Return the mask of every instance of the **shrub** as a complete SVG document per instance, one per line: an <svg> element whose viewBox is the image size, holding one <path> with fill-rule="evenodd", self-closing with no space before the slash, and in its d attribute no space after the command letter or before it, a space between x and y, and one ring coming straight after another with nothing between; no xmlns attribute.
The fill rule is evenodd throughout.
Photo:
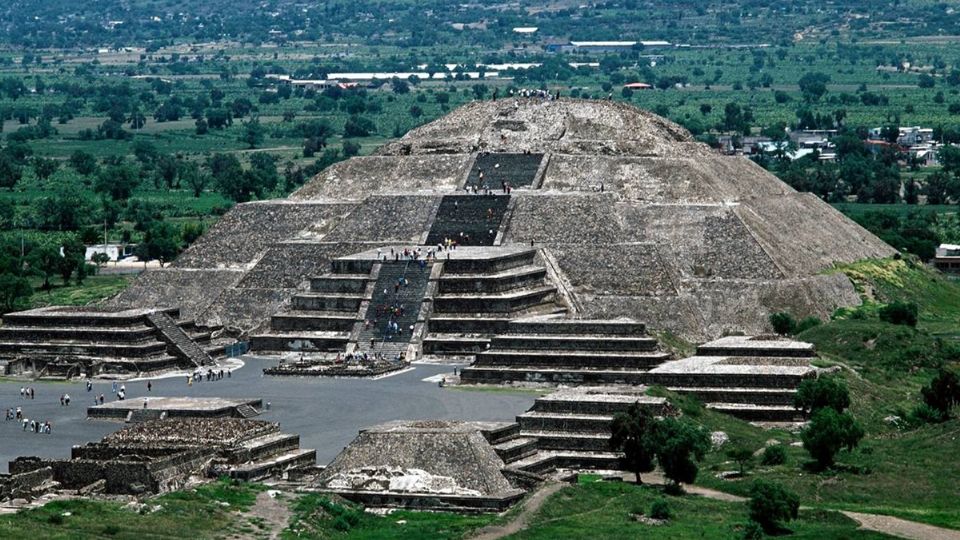
<svg viewBox="0 0 960 540"><path fill-rule="evenodd" d="M921 393L925 404L939 412L941 419L945 419L949 417L950 410L955 406L960 403L960 379L955 372L941 368L929 385L922 388Z"/></svg>
<svg viewBox="0 0 960 540"><path fill-rule="evenodd" d="M668 502L664 500L657 500L652 503L650 511L650 517L659 520L667 520L671 518L672 514Z"/></svg>
<svg viewBox="0 0 960 540"><path fill-rule="evenodd" d="M737 445L731 447L726 450L726 456L737 463L739 467L739 471L741 476L745 474L745 469L751 464L753 457L753 450L746 447Z"/></svg>
<svg viewBox="0 0 960 540"><path fill-rule="evenodd" d="M839 377L818 377L803 380L797 390L794 400L794 407L809 413L813 413L820 409L829 407L838 412L843 412L850 404L849 392L844 382Z"/></svg>
<svg viewBox="0 0 960 540"><path fill-rule="evenodd" d="M750 488L749 512L751 520L757 523L767 532L773 532L779 529L781 522L789 521L797 518L799 509L799 499L797 495L789 491L778 483L761 480L756 480Z"/></svg>
<svg viewBox="0 0 960 540"><path fill-rule="evenodd" d="M332 527L337 530L346 532L350 530L351 526L345 517L342 515L335 518L332 523Z"/></svg>
<svg viewBox="0 0 960 540"><path fill-rule="evenodd" d="M881 320L893 324L915 327L917 323L918 313L918 306L913 303L896 301L881 308L878 313Z"/></svg>
<svg viewBox="0 0 960 540"><path fill-rule="evenodd" d="M624 452L624 459L627 470L635 473L638 484L642 483L640 474L654 470L654 436L655 420L649 409L634 403L627 409L626 413L619 413L614 417L611 427L611 445Z"/></svg>
<svg viewBox="0 0 960 540"><path fill-rule="evenodd" d="M849 413L840 413L830 407L825 407L814 413L807 428L801 432L801 439L804 447L816 461L817 466L821 469L831 466L834 462L836 454L843 448L851 450L857 446L864 435L864 430Z"/></svg>
<svg viewBox="0 0 960 540"><path fill-rule="evenodd" d="M819 318L812 316L803 319L797 323L794 330L794 334L798 334L804 331L815 327L820 325L822 321Z"/></svg>
<svg viewBox="0 0 960 540"><path fill-rule="evenodd" d="M948 417L942 412L926 403L920 403L910 412L910 419L914 424L933 423L939 423L945 421Z"/></svg>
<svg viewBox="0 0 960 540"><path fill-rule="evenodd" d="M787 457L786 449L781 445L776 445L765 448L761 458L761 465L781 465L786 463Z"/></svg>
<svg viewBox="0 0 960 540"><path fill-rule="evenodd" d="M744 527L742 538L744 540L762 540L764 537L764 533L761 525L754 521L749 521Z"/></svg>
<svg viewBox="0 0 960 540"><path fill-rule="evenodd" d="M675 487L682 483L691 483L695 480L698 473L697 462L702 459L711 446L710 437L701 427L694 425L689 421L669 417L657 422L654 432L654 444L657 460L667 478L673 481Z"/></svg>
<svg viewBox="0 0 960 540"><path fill-rule="evenodd" d="M770 315L769 320L771 325L776 333L782 335L791 335L795 332L796 326L796 321L790 314L783 312L779 312Z"/></svg>

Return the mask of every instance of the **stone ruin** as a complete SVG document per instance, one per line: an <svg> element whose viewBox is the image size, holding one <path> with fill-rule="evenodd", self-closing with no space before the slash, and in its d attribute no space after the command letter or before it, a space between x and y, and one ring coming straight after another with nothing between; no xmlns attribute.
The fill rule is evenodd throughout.
<svg viewBox="0 0 960 540"><path fill-rule="evenodd" d="M71 493L140 495L161 493L182 488L192 477L213 478L224 476L245 480L254 480L278 474L293 468L315 466L315 451L299 448L299 435L283 434L276 423L236 418L189 418L154 420L133 424L105 437L101 441L73 447L70 460L22 457L8 463L10 474L0 478L0 500L5 492L10 496L39 495L40 488Z"/></svg>
<svg viewBox="0 0 960 540"><path fill-rule="evenodd" d="M380 148L374 155L354 158L329 167L287 199L239 204L169 267L146 272L109 304L121 307L175 305L201 324L231 326L248 336L280 336L296 346L329 333L340 334L329 352L346 352L353 339L363 340L356 328L374 299L368 289L379 277L372 266L344 272L335 261L379 248L433 246L451 238L463 246L480 246L504 253L503 264L473 269L433 268L424 296L414 290L410 303L420 302L425 332L411 342L417 351L431 343L442 349L449 334L468 334L481 349L526 302L543 304L543 311L558 309L571 318L604 319L631 317L698 343L732 331L756 334L768 331L768 314L779 311L827 317L837 308L861 302L848 277L827 271L835 264L891 255L896 251L811 194L798 193L746 158L719 155L669 121L625 104L576 100L513 99L471 103ZM462 320L450 305L459 304L478 324ZM379 263L381 272L402 272L393 260ZM510 252L524 249L529 253L510 262Z"/></svg>
<svg viewBox="0 0 960 540"><path fill-rule="evenodd" d="M112 310L93 307L48 307L6 314L0 327L0 374L55 379L78 377L109 377L118 378L156 374L174 370L193 369L213 363L215 357L223 354L225 344L234 340L223 335L220 328L197 325L194 321L182 319L177 308L156 308Z"/></svg>

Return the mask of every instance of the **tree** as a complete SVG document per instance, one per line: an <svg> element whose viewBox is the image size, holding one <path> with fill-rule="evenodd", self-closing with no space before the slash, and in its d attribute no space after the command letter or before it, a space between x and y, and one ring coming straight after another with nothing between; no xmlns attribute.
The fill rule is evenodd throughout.
<svg viewBox="0 0 960 540"><path fill-rule="evenodd" d="M742 477L745 473L745 468L750 465L753 459L753 450L744 446L735 445L727 449L726 452L727 457L737 463L739 467L739 472Z"/></svg>
<svg viewBox="0 0 960 540"><path fill-rule="evenodd" d="M952 408L960 403L960 379L955 372L941 367L935 377L928 386L922 387L921 392L924 403L939 412L942 419L949 418L949 414Z"/></svg>
<svg viewBox="0 0 960 540"><path fill-rule="evenodd" d="M179 252L179 237L175 228L168 223L161 221L153 224L148 230L144 238L142 252L146 253L149 259L155 259L159 261L162 267L165 263L172 261Z"/></svg>
<svg viewBox="0 0 960 540"><path fill-rule="evenodd" d="M240 141L246 143L250 149L255 149L258 145L262 143L264 136L264 129L257 118L252 119L243 123Z"/></svg>
<svg viewBox="0 0 960 540"><path fill-rule="evenodd" d="M657 460L666 477L671 480L677 485L681 483L691 483L695 480L698 473L697 462L703 459L711 444L709 435L700 427L685 420L668 417L656 423L654 434L654 442Z"/></svg>
<svg viewBox="0 0 960 540"><path fill-rule="evenodd" d="M781 445L773 445L765 448L761 457L761 464L766 466L773 465L781 465L787 462L787 454L785 448Z"/></svg>
<svg viewBox="0 0 960 540"><path fill-rule="evenodd" d="M799 505L799 497L794 493L784 488L781 484L758 479L752 485L749 492L750 497L749 508L750 519L761 525L766 533L776 533L780 528L782 522L793 520L798 517Z"/></svg>
<svg viewBox="0 0 960 540"><path fill-rule="evenodd" d="M35 174L40 181L45 180L55 173L59 166L59 162L58 160L39 157L34 157L32 162Z"/></svg>
<svg viewBox="0 0 960 540"><path fill-rule="evenodd" d="M22 169L16 159L5 152L0 152L0 188L13 188L22 177Z"/></svg>
<svg viewBox="0 0 960 540"><path fill-rule="evenodd" d="M44 277L43 290L50 290L49 278L59 272L62 258L57 247L51 244L43 244L32 249L28 257L28 264L31 270Z"/></svg>
<svg viewBox="0 0 960 540"><path fill-rule="evenodd" d="M807 72L798 81L799 88L805 99L809 102L818 101L827 91L826 85L830 80L830 76L817 72L811 73Z"/></svg>
<svg viewBox="0 0 960 540"><path fill-rule="evenodd" d="M345 122L344 129L344 137L366 137L376 130L372 121L364 117L357 116L353 115Z"/></svg>
<svg viewBox="0 0 960 540"><path fill-rule="evenodd" d="M895 301L880 308L878 313L880 320L887 322L891 324L915 327L918 319L918 308L917 304L905 302Z"/></svg>
<svg viewBox="0 0 960 540"><path fill-rule="evenodd" d="M350 140L344 140L342 145L343 147L343 155L349 157L358 155L361 148L360 144Z"/></svg>
<svg viewBox="0 0 960 540"><path fill-rule="evenodd" d="M836 454L842 449L851 450L857 446L864 435L864 430L849 413L840 413L831 407L825 407L814 413L807 428L802 431L800 435L804 447L815 461L820 470L834 465Z"/></svg>
<svg viewBox="0 0 960 540"><path fill-rule="evenodd" d="M641 473L652 472L655 466L654 430L655 426L655 420L649 408L641 406L638 402L629 406L626 412L615 415L611 426L611 445L624 453L624 462L627 470L635 473L637 483L642 484Z"/></svg>
<svg viewBox="0 0 960 540"><path fill-rule="evenodd" d="M81 150L76 150L71 155L69 159L70 164L80 175L90 175L98 171L98 167L96 157L89 153Z"/></svg>
<svg viewBox="0 0 960 540"><path fill-rule="evenodd" d="M114 201L122 201L130 198L135 188L139 186L140 180L138 172L134 167L128 164L120 163L121 164L112 165L102 170L98 175L95 181L94 186L95 191L102 194L107 195Z"/></svg>
<svg viewBox="0 0 960 540"><path fill-rule="evenodd" d="M182 184L189 186L192 191L195 198L199 198L209 182L210 179L208 174L200 169L200 168L195 162L183 162L179 164L179 176Z"/></svg>
<svg viewBox="0 0 960 540"><path fill-rule="evenodd" d="M795 332L796 326L796 322L790 314L783 312L770 314L769 320L771 325L776 333L780 335L791 335Z"/></svg>
<svg viewBox="0 0 960 540"><path fill-rule="evenodd" d="M839 413L844 411L850 404L849 392L844 382L838 377L823 376L821 377L804 379L799 386L794 397L794 407L808 413L813 413L820 409L829 407Z"/></svg>
<svg viewBox="0 0 960 540"><path fill-rule="evenodd" d="M75 236L71 236L63 242L61 262L59 271L65 285L69 284L70 277L74 271L77 271L78 284L83 282L82 269L85 263L85 245Z"/></svg>
<svg viewBox="0 0 960 540"><path fill-rule="evenodd" d="M16 310L23 306L24 300L30 297L33 292L29 282L26 278L9 273L0 273L0 307L4 313Z"/></svg>

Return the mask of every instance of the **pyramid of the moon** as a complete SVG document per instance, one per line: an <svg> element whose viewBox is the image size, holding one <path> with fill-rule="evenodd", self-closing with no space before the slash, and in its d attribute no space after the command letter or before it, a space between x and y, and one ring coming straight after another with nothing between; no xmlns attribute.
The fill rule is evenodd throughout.
<svg viewBox="0 0 960 540"><path fill-rule="evenodd" d="M311 280L330 273L338 259L391 247L436 246L452 239L465 246L488 246L492 252L515 253L523 247L545 273L535 287L550 286L568 316L596 319L627 316L645 322L652 330L670 330L691 339L714 338L726 331L763 332L771 311L827 317L837 308L861 302L847 277L829 271L834 264L893 254L895 250L814 196L797 192L746 158L719 155L672 122L622 103L567 100L505 100L471 103L380 148L374 155L349 159L323 171L288 198L237 205L168 268L148 271L111 302L116 306L175 306L201 323L221 324L255 334L270 326L270 317L290 307L292 298L311 289ZM493 269L488 284L511 282L524 289L517 275L522 270Z"/></svg>

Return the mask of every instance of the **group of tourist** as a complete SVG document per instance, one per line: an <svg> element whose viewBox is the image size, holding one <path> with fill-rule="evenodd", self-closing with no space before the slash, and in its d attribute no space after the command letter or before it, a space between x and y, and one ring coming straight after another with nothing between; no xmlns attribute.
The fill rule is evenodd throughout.
<svg viewBox="0 0 960 540"><path fill-rule="evenodd" d="M60 405L63 406L69 406L71 399L70 395L65 393L60 396Z"/></svg>
<svg viewBox="0 0 960 540"><path fill-rule="evenodd" d="M31 400L35 398L35 390L31 387L20 387L20 399L31 399Z"/></svg>
<svg viewBox="0 0 960 540"><path fill-rule="evenodd" d="M207 382L221 380L225 378L231 378L232 374L231 370L225 370L221 369L216 371L209 369L205 373L201 370L196 371L187 377L187 385L192 386L194 382L200 383L206 380ZM148 381L148 391L151 386Z"/></svg>
<svg viewBox="0 0 960 540"><path fill-rule="evenodd" d="M531 98L538 98L552 101L560 98L560 91L558 90L554 93L544 89L534 89L522 88L515 91L512 88L509 92L510 97ZM519 103L515 102L516 108L519 108ZM496 95L494 95L494 100L496 99Z"/></svg>
<svg viewBox="0 0 960 540"><path fill-rule="evenodd" d="M24 432L28 430L34 433L41 433L50 434L52 430L52 424L48 421L42 421L30 420L24 416L22 408L18 406L15 408L9 408L6 410L5 421L16 421L20 423ZM32 389L30 389L31 400L33 394ZM61 405L63 405L63 398L61 395ZM27 394L21 393L22 396Z"/></svg>

